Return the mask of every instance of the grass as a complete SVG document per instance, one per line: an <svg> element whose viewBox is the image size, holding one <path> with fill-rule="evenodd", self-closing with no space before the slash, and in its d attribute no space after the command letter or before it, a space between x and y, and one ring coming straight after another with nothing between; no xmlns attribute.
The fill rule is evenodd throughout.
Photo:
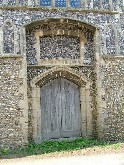
<svg viewBox="0 0 124 165"><path fill-rule="evenodd" d="M29 146L17 148L12 150L10 150L6 148L0 150L0 158L6 158L19 157L23 157L33 155L41 155L50 153L70 151L78 151L83 149L95 147L95 146L100 147L113 146L115 150L124 147L124 143L119 143L111 144L107 142L94 139L87 139L82 138L78 139L70 141L46 141L40 144L32 144L34 143L27 145Z"/></svg>

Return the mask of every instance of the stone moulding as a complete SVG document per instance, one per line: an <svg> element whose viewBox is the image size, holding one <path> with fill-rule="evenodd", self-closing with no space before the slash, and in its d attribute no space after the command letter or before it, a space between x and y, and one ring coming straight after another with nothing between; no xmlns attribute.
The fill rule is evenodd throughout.
<svg viewBox="0 0 124 165"><path fill-rule="evenodd" d="M36 10L40 9L44 10L45 9L60 10L77 11L86 11L84 12L93 11L102 12L106 11L107 12L118 11L122 11L123 9L123 2L121 1L117 3L115 0L115 2L111 2L113 1L111 0L104 1L106 0L93 1L81 0L79 4L79 6L71 6L69 0L66 0L66 5L61 7L61 5L59 6L55 6L55 2L56 1L52 0L50 5L48 6L44 4L45 5L40 4L40 0L28 0L22 1L16 0L12 2L13 1L8 1L4 0L6 1L0 2L0 6L1 8L10 9L24 9L22 10L31 9L38 9Z"/></svg>
<svg viewBox="0 0 124 165"><path fill-rule="evenodd" d="M64 64L69 64L67 63L72 64L70 63L77 64L75 63L80 64L82 60L83 63L84 49L84 44L86 43L86 39L84 35L84 34L79 33L79 38L80 42L79 45L80 43L80 48L79 52L80 56L79 58L74 60L74 59L72 60L71 58L71 60L67 58L63 59L64 58L59 58L58 60L53 58L51 60L49 59L43 59L41 58L40 49L40 39L38 38L42 37L41 33L39 32L38 31L35 35L37 42L37 55L36 57L39 64L39 65L43 64L41 65L46 64L54 64L52 63L60 64L61 66L62 62ZM59 31L49 32L49 31L45 33L46 32L43 32L43 36L48 36L52 35L56 36L59 35L63 36L65 35L70 37L77 36L75 33L76 32L70 31L70 32L66 30L57 30Z"/></svg>
<svg viewBox="0 0 124 165"><path fill-rule="evenodd" d="M54 68L50 69L49 70L34 78L31 82L31 87L34 87L34 85L42 87L42 86L48 82L50 81L48 80L54 79L60 77L62 77L74 82L76 84L79 86L85 86L87 82L87 79L85 75L83 75L77 71L71 68L67 67L52 67Z"/></svg>
<svg viewBox="0 0 124 165"><path fill-rule="evenodd" d="M90 82L88 82L86 77L84 74L80 73L79 73L73 69L68 67L52 67L54 68L50 69L47 71L32 79L30 84L31 86L32 98L32 103L33 119L34 117L33 124L33 139L36 143L40 143L42 140L42 134L41 115L40 98L40 88L45 84L49 82L49 81L58 77L62 77L71 81L78 85L80 88L80 95L81 113L81 133L83 137L90 136L92 133L92 115L90 112L90 103L89 105L90 97ZM86 121L88 120L86 119L90 117L91 120ZM88 129L87 127L88 124Z"/></svg>
<svg viewBox="0 0 124 165"><path fill-rule="evenodd" d="M40 66L43 65L53 65L51 66L58 65L83 65L87 62L92 63L94 59L94 55L93 44L96 44L91 40L94 40L95 32L98 28L91 24L87 24L87 23L72 19L64 18L46 18L46 19L33 22L24 25L24 28L26 32L25 35L27 36L27 40L24 43L27 41L27 52L25 52L27 55L28 64L36 65L36 64ZM60 52L59 58L55 58L53 57L49 59L50 58L44 57L42 59L40 38L42 37L46 37L48 36L58 36L73 37L78 37L80 42L79 44L80 46L79 51L75 52L79 55L78 59L75 55L73 58L70 54L70 59L66 54L65 52L64 57L64 59ZM28 43L29 45L31 41L32 46L29 50L28 48ZM31 58L34 56L35 60ZM34 54L32 54L32 51L34 51ZM90 36L91 39L87 38ZM89 48L90 51L86 50ZM91 48L88 47L90 46ZM92 56L93 58L90 57Z"/></svg>
<svg viewBox="0 0 124 165"><path fill-rule="evenodd" d="M33 27L34 25L38 25L40 22L40 24L44 23L53 22L68 23L72 23L72 24L80 26L80 25L84 26L88 26L86 27L93 31L96 31L94 30L99 29L99 27L94 25L94 24L87 22L86 23L83 19L83 21L71 18L72 19L65 17L59 17L55 18L51 17L46 17L48 18L44 18L42 19L29 22L23 25L23 27L28 28L29 27Z"/></svg>

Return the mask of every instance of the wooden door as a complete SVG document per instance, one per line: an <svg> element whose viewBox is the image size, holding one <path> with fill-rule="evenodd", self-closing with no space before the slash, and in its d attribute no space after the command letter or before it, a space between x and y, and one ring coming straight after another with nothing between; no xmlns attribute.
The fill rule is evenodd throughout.
<svg viewBox="0 0 124 165"><path fill-rule="evenodd" d="M53 139L68 137L76 137L80 136L81 125L80 120L80 96L79 87L73 83L67 80L62 78L58 78L53 80L45 85L41 88L41 126L42 138L45 139Z"/></svg>

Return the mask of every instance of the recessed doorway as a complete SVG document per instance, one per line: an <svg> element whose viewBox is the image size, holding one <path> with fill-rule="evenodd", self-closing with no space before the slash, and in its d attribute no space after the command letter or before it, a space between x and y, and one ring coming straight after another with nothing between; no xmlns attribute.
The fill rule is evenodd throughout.
<svg viewBox="0 0 124 165"><path fill-rule="evenodd" d="M70 81L60 77L56 79L52 80L41 87L41 114L41 128L42 140L49 139L55 139L64 138L77 137L81 136L81 121L80 102L80 91L79 86Z"/></svg>

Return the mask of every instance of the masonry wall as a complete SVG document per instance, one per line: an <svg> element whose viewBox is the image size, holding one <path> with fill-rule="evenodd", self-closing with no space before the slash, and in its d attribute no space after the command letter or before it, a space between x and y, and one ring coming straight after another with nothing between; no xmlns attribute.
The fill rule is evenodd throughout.
<svg viewBox="0 0 124 165"><path fill-rule="evenodd" d="M28 121L27 100L26 73L26 65L25 60L21 57L0 57L0 148L3 147L13 147L21 145L27 143L28 125Z"/></svg>
<svg viewBox="0 0 124 165"><path fill-rule="evenodd" d="M98 33L97 40L97 45L95 45L95 52L94 57L90 57L90 50L85 60L86 61L94 59L93 63L93 67L95 71L94 75L95 79L95 86L93 86L95 92L94 96L95 100L93 105L91 105L93 110L95 107L95 111L91 112L94 116L95 129L97 137L109 140L120 140L124 138L124 106L123 104L124 100L123 96L124 80L124 68L123 64L124 48L124 15L122 10L114 10L117 12L109 11L86 11L78 12L80 11L71 12L73 11L55 10L48 10L40 9L36 10L29 8L21 8L20 10L5 8L1 8L0 13L0 84L0 147L10 146L13 147L20 145L26 144L31 133L31 129L28 131L28 123L32 123L30 118L32 115L28 108L27 85L29 81L30 75L27 76L27 66L28 68L28 72L33 69L32 73L38 74L37 64L33 62L34 59L30 52L26 54L26 32L25 27L29 24L36 21L45 20L49 18L63 18L70 19L83 22L92 26L96 28ZM31 59L30 63L30 70L26 62ZM84 67L89 67L90 64L86 62ZM86 74L87 78L90 74ZM30 59L27 58L30 56Z"/></svg>
<svg viewBox="0 0 124 165"><path fill-rule="evenodd" d="M113 57L109 58L105 57L103 58L101 58L100 67L98 73L100 79L99 84L100 88L99 89L100 96L99 94L99 100L98 117L99 136L102 137L107 140L113 141L118 140L122 140L124 137L124 58L122 57Z"/></svg>

